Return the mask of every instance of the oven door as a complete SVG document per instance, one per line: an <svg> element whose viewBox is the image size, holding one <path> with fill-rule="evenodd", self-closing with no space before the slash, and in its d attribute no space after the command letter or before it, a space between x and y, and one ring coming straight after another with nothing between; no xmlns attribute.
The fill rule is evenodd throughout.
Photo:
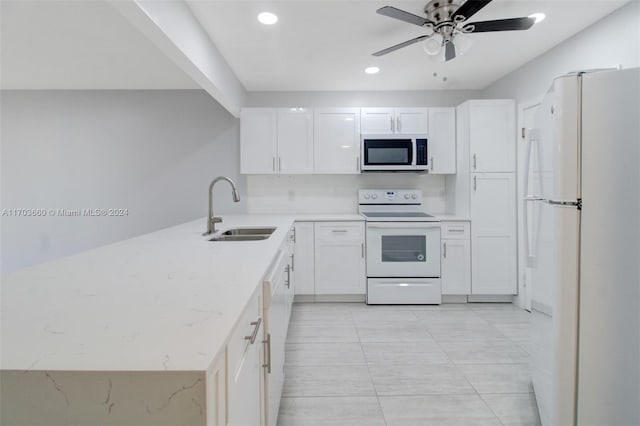
<svg viewBox="0 0 640 426"><path fill-rule="evenodd" d="M367 258L367 277L426 277L435 278L440 277L440 242L441 236L439 223L429 222L366 222Z"/></svg>
<svg viewBox="0 0 640 426"><path fill-rule="evenodd" d="M362 170L393 170L414 169L416 152L413 138L400 138L388 139L372 137L363 137L362 144Z"/></svg>

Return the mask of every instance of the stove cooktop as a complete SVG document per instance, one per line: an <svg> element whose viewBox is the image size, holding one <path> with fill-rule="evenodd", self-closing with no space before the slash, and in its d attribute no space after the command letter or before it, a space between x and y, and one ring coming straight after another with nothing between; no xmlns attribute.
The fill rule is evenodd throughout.
<svg viewBox="0 0 640 426"><path fill-rule="evenodd" d="M434 216L420 212L396 212L392 211L390 212L360 212L365 218L366 222L438 222L441 220Z"/></svg>
<svg viewBox="0 0 640 426"><path fill-rule="evenodd" d="M425 213L419 212L364 212L362 213L365 217L378 218L436 218L433 216Z"/></svg>

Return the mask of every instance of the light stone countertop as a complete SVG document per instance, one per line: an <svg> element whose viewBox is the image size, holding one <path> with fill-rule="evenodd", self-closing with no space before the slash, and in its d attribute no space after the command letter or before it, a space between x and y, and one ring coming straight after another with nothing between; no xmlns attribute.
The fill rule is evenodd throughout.
<svg viewBox="0 0 640 426"><path fill-rule="evenodd" d="M294 214L295 220L303 222L306 221L365 221L365 217L357 213L339 213L337 214Z"/></svg>
<svg viewBox="0 0 640 426"><path fill-rule="evenodd" d="M472 220L468 217L445 214L435 214L435 216L439 218L442 222L449 222L466 221L470 222Z"/></svg>
<svg viewBox="0 0 640 426"><path fill-rule="evenodd" d="M240 242L210 242L201 235L205 227L205 218L24 269L2 278L1 325L0 370L134 371L205 371L223 348L235 324L257 286L261 283L294 221L295 216L273 215L225 215L223 223L216 225L220 231L237 226L276 226L277 230L268 240Z"/></svg>

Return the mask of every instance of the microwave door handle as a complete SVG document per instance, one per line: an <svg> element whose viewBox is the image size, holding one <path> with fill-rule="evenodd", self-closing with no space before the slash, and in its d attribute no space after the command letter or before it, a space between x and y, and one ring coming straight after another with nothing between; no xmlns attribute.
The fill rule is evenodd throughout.
<svg viewBox="0 0 640 426"><path fill-rule="evenodd" d="M410 163L414 166L417 166L417 139L413 138L415 139L412 139L412 163Z"/></svg>

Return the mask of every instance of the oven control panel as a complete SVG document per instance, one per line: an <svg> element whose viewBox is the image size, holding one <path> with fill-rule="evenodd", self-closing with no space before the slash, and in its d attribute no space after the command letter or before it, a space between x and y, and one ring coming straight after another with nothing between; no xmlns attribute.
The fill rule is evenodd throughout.
<svg viewBox="0 0 640 426"><path fill-rule="evenodd" d="M417 189L389 190L384 190L376 189L374 190L359 190L359 204L422 204L422 191Z"/></svg>

